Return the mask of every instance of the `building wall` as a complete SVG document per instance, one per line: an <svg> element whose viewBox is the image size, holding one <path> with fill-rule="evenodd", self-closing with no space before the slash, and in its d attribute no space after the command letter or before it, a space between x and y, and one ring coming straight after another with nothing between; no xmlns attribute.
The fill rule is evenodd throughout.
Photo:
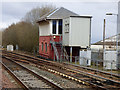
<svg viewBox="0 0 120 90"><path fill-rule="evenodd" d="M52 20L46 20L48 21L41 22L39 25L39 36L44 36L55 35L59 35L58 32L58 20L56 20L56 34L52 34Z"/></svg>
<svg viewBox="0 0 120 90"><path fill-rule="evenodd" d="M102 52L103 48L103 45L91 45L91 49L94 50L98 51L101 50ZM116 50L116 46L112 45L105 45L105 50L112 50L112 51Z"/></svg>
<svg viewBox="0 0 120 90"><path fill-rule="evenodd" d="M41 22L39 25L39 36L46 36L51 34L51 22L49 21L45 21L47 22Z"/></svg>
<svg viewBox="0 0 120 90"><path fill-rule="evenodd" d="M52 37L55 42L59 42L60 38L60 36L54 36L56 35L52 36L40 36L39 39L39 54L44 57L51 59L54 59L54 49L52 48L52 44L49 42L53 40L51 39ZM46 47L45 49L45 43L47 43L47 52L45 51ZM42 42L44 44L43 47L43 52L42 49ZM59 47L58 44L57 46ZM60 53L59 52L59 54L60 54Z"/></svg>
<svg viewBox="0 0 120 90"><path fill-rule="evenodd" d="M52 47L52 45L50 41L52 41L51 37L52 39L53 37L54 42L59 42L60 40L60 36L62 36L58 34L58 20L56 20L56 34L52 34L52 20L48 20L46 21L40 22L39 27L39 54L44 57L51 59L54 59L54 51ZM45 49L45 43L47 43L47 52L45 51L46 47ZM42 42L44 46L42 51L42 48Z"/></svg>
<svg viewBox="0 0 120 90"><path fill-rule="evenodd" d="M69 18L67 18L63 20L63 30L62 34L63 38L63 45L65 46L69 46L69 27L65 27L65 25L69 25L70 27L70 23ZM67 30L68 28L68 32Z"/></svg>
<svg viewBox="0 0 120 90"><path fill-rule="evenodd" d="M71 21L71 27L70 32L71 36L70 43L71 46L80 46L84 48L86 48L86 46L89 46L90 42L89 44L90 40L89 42L90 38L90 18L82 18L70 17Z"/></svg>
<svg viewBox="0 0 120 90"><path fill-rule="evenodd" d="M39 52L41 56L48 58L50 57L50 47L51 49L50 41L50 37L48 36L40 36L39 39ZM45 43L47 43L47 53L45 50ZM43 44L43 52L42 49L42 42Z"/></svg>
<svg viewBox="0 0 120 90"><path fill-rule="evenodd" d="M82 46L80 47L85 48L90 45L90 37L91 39L90 35L91 33L90 32L91 28L90 24L91 26L91 22L90 18L75 17L70 17L63 20L63 46ZM69 27L66 26L69 24Z"/></svg>

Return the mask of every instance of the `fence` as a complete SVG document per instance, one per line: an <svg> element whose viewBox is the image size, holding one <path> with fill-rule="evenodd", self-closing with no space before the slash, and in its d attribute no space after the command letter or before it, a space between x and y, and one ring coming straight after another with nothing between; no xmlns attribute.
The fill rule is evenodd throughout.
<svg viewBox="0 0 120 90"><path fill-rule="evenodd" d="M84 57L75 56L69 57L71 56L67 57L69 58L69 60L68 60L64 58L61 59L60 62L63 62L72 64L81 66L93 68L93 69L107 71L111 73L111 76L113 73L120 74L120 72L118 69L117 71L117 66L120 65L120 63L116 63L116 61L115 60L107 61L109 60L95 59L88 59ZM74 61L70 62L70 59L71 57L73 60ZM66 56L62 56L60 57L64 57Z"/></svg>

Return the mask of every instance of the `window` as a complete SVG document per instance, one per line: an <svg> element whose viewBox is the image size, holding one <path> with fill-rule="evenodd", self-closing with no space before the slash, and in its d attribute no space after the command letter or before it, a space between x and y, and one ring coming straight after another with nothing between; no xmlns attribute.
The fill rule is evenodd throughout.
<svg viewBox="0 0 120 90"><path fill-rule="evenodd" d="M52 23L52 33L55 34L56 34L56 20L53 20Z"/></svg>
<svg viewBox="0 0 120 90"><path fill-rule="evenodd" d="M45 52L47 52L47 43L45 43Z"/></svg>
<svg viewBox="0 0 120 90"><path fill-rule="evenodd" d="M65 24L65 32L68 33L69 31L69 24Z"/></svg>
<svg viewBox="0 0 120 90"><path fill-rule="evenodd" d="M62 20L59 20L58 25L58 34L62 34Z"/></svg>
<svg viewBox="0 0 120 90"><path fill-rule="evenodd" d="M42 41L42 50L43 52L44 45Z"/></svg>

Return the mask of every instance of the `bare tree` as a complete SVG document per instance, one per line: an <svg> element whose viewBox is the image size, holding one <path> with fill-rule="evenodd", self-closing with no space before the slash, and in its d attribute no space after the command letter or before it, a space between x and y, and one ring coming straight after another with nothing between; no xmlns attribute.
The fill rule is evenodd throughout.
<svg viewBox="0 0 120 90"><path fill-rule="evenodd" d="M41 17L47 13L55 8L55 6L51 5L43 5L45 6L37 7L35 8L30 11L26 14L24 18L22 18L23 21L28 22L34 24L36 24L36 21Z"/></svg>
<svg viewBox="0 0 120 90"><path fill-rule="evenodd" d="M54 8L55 8L54 6L50 5L45 5L47 6L38 7L33 9L25 15L25 16L22 20L22 21L15 24L13 24L7 28L3 31L3 38L2 36L3 45L5 46L9 44L11 44L15 46L18 45L19 47L19 49L31 52L34 49L39 46L39 36L38 32L39 30L37 25L36 22L40 17L44 15L50 11Z"/></svg>

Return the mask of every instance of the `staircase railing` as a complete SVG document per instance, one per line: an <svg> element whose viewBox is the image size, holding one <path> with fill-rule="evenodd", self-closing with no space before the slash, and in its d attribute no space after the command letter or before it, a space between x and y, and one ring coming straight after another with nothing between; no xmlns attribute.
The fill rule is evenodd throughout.
<svg viewBox="0 0 120 90"><path fill-rule="evenodd" d="M63 46L63 50L64 56L68 61L69 59L69 57L65 48Z"/></svg>
<svg viewBox="0 0 120 90"><path fill-rule="evenodd" d="M54 40L52 36L51 39L52 39L52 43L55 55L56 55L57 60L59 60L59 56L56 45Z"/></svg>
<svg viewBox="0 0 120 90"><path fill-rule="evenodd" d="M60 35L60 39L61 47L61 56L65 57L65 59L69 60L69 57L66 50L62 45L62 35Z"/></svg>
<svg viewBox="0 0 120 90"><path fill-rule="evenodd" d="M59 55L58 51L60 50L58 50L56 45L55 42L54 38L52 36L51 38L51 42L53 46L55 56L56 56L57 61L60 59L62 59L62 56L65 57L66 60L69 60L69 57L66 50L62 45L62 34L59 39L60 46L61 50L61 53ZM61 57L58 56L60 55Z"/></svg>

